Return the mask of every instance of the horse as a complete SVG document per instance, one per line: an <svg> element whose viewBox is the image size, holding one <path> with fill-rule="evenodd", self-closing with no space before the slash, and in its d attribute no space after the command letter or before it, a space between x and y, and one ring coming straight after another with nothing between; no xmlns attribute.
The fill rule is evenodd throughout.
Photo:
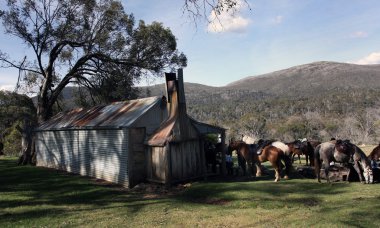
<svg viewBox="0 0 380 228"><path fill-rule="evenodd" d="M330 182L329 176L330 164L331 161L347 164L353 162L355 171L358 173L359 179L361 183L373 183L373 175L370 163L365 154L360 148L353 144L348 140L336 140L334 144L334 141L326 142L321 144L316 147L314 156L315 170L316 175L319 183L321 182L320 175L320 171L322 166L324 167L327 180L327 182ZM365 182L363 181L363 177L360 169L359 162L364 172Z"/></svg>
<svg viewBox="0 0 380 228"><path fill-rule="evenodd" d="M285 155L283 151L271 145L267 145L260 150L262 145L258 144L250 144L252 145L247 144L242 141L231 141L228 147L229 151L233 150L237 150L239 165L243 168L244 176L245 174L245 163L248 163L253 175L253 162L257 169L256 176L261 176L262 171L261 168L261 163L268 161L270 162L275 171L275 182L279 181L281 177L280 174L282 167L281 161L284 161L285 165L285 174L284 178L287 179L291 168L291 165L289 157ZM256 153L261 150L260 154Z"/></svg>
<svg viewBox="0 0 380 228"><path fill-rule="evenodd" d="M300 155L304 154L303 153L301 149L301 142L300 140L296 140L292 142L284 143L287 145L292 162L293 163L294 163L294 159L297 154L298 156L299 164L301 164Z"/></svg>
<svg viewBox="0 0 380 228"><path fill-rule="evenodd" d="M207 141L204 143L205 159L207 170L210 164L211 165L211 169L213 173L216 173L216 163L217 165L216 152L217 154L216 148L214 144L208 141Z"/></svg>
<svg viewBox="0 0 380 228"><path fill-rule="evenodd" d="M321 141L315 140L307 140L309 143L313 148L314 151L316 147L322 143Z"/></svg>
<svg viewBox="0 0 380 228"><path fill-rule="evenodd" d="M274 141L270 144L273 146L278 148L283 151L286 155L290 157L291 156L291 152L289 146L286 144L280 141Z"/></svg>
<svg viewBox="0 0 380 228"><path fill-rule="evenodd" d="M368 156L368 157L370 160L375 162L379 160L380 158L380 142L379 145L375 147L372 151Z"/></svg>
<svg viewBox="0 0 380 228"><path fill-rule="evenodd" d="M300 154L301 155L305 155L306 163L306 165L314 166L314 149L312 145L309 141L306 140L306 141L295 140L295 141L288 143L285 144L288 145L290 151L292 155L292 163L294 163L295 156L298 155L299 164L301 164ZM310 160L310 165L309 163Z"/></svg>
<svg viewBox="0 0 380 228"><path fill-rule="evenodd" d="M242 168L244 177L246 174L246 165L248 164L252 174L254 173L253 167L252 165L253 161L253 157L248 145L250 144L247 144L241 140L237 141L230 140L229 144L227 148L227 154L232 154L232 151L236 150L238 161L238 165Z"/></svg>
<svg viewBox="0 0 380 228"><path fill-rule="evenodd" d="M4 146L2 142L0 142L0 155L4 155L3 150Z"/></svg>

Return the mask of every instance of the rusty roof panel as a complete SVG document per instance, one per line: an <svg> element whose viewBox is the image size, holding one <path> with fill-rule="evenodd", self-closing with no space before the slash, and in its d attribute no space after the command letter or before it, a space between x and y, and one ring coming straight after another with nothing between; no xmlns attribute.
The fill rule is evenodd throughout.
<svg viewBox="0 0 380 228"><path fill-rule="evenodd" d="M159 129L157 129L155 133L148 139L147 144L151 146L162 146L167 145L165 144L171 140L171 138L172 130L176 122L177 118L178 117L171 117L173 118L169 118L167 121L163 122Z"/></svg>
<svg viewBox="0 0 380 228"><path fill-rule="evenodd" d="M141 116L156 104L161 102L161 97L150 97L146 98L121 102L115 102L108 105L103 105L97 106L87 109L80 108L64 113L60 113L49 120L43 123L36 129L37 131L50 130L76 129L101 128L113 128L128 127L136 121Z"/></svg>

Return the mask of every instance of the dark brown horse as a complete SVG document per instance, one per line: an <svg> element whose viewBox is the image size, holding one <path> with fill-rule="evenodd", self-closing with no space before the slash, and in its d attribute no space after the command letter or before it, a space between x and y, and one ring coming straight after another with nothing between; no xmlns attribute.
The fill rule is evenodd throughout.
<svg viewBox="0 0 380 228"><path fill-rule="evenodd" d="M0 142L0 155L4 155L3 151L3 147L4 147L2 142Z"/></svg>
<svg viewBox="0 0 380 228"><path fill-rule="evenodd" d="M380 142L379 145L373 149L371 153L370 153L368 157L371 161L375 161L375 162L379 160L380 158Z"/></svg>
<svg viewBox="0 0 380 228"><path fill-rule="evenodd" d="M281 177L280 174L282 167L282 160L285 164L285 174L284 178L287 179L291 168L291 163L289 157L285 155L283 151L273 146L269 145L266 146L262 149L260 154L257 154L257 152L260 148L260 145L254 144L249 145L242 141L230 141L228 148L229 151L235 150L237 151L239 164L243 169L244 173L246 168L245 163L247 163L249 167L253 174L254 173L253 164L255 164L257 170L256 172L256 176L261 176L262 171L261 168L261 163L268 161L271 163L275 171L275 182L279 181Z"/></svg>
<svg viewBox="0 0 380 228"><path fill-rule="evenodd" d="M337 140L323 143L317 146L315 150L315 170L318 182L321 182L320 177L320 171L322 167L324 168L326 177L328 182L330 182L329 176L330 162L337 162L345 164L352 163L354 168L358 174L359 178L362 183L373 183L373 173L371 168L369 159L367 158L365 154L360 148L353 144L348 140ZM365 182L364 182L362 173L361 168L362 168L364 176Z"/></svg>
<svg viewBox="0 0 380 228"><path fill-rule="evenodd" d="M289 143L284 143L288 146L292 162L293 163L294 163L294 159L297 154L298 156L299 164L301 164L300 154L301 156L303 153L301 149L301 141L297 140L294 141Z"/></svg>
<svg viewBox="0 0 380 228"><path fill-rule="evenodd" d="M321 144L321 141L315 140L307 140L309 143L313 148L314 151L316 147Z"/></svg>
<svg viewBox="0 0 380 228"><path fill-rule="evenodd" d="M297 140L295 141L290 143L286 143L286 145L288 145L292 158L292 163L294 163L294 159L296 155L298 156L299 164L301 164L300 155L305 155L306 163L306 165L314 166L314 149L312 145L309 141L303 141ZM309 163L310 160L310 165Z"/></svg>

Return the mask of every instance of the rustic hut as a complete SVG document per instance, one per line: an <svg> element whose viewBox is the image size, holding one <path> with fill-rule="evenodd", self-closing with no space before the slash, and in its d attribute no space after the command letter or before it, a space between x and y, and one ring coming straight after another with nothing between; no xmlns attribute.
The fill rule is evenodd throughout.
<svg viewBox="0 0 380 228"><path fill-rule="evenodd" d="M166 74L166 85L169 107L169 116L147 141L148 148L148 153L147 158L148 166L147 174L148 180L161 183L171 183L205 176L207 171L203 143L203 134L219 132L222 136L222 141L224 146L225 129L198 122L188 116L186 110L186 102L184 90L182 70L178 70L178 80L175 73ZM222 166L225 167L224 161Z"/></svg>
<svg viewBox="0 0 380 228"><path fill-rule="evenodd" d="M36 143L37 165L59 169L79 174L98 178L121 184L127 187L131 187L140 182L146 180L146 154L144 144L147 135L152 134L167 117L168 113L165 97L152 97L136 100L121 102L116 102L109 105L99 106L88 109L76 109L69 112L59 114L43 124L36 129Z"/></svg>
<svg viewBox="0 0 380 228"><path fill-rule="evenodd" d="M203 136L208 133L219 133L222 137L222 141L224 146L224 129L195 121L187 115L183 81L182 70L179 70L178 76L174 73L166 74L167 97L154 97L122 102L116 102L109 105L98 106L88 109L76 109L66 113L61 113L39 126L36 130L36 143L37 165L54 168L110 181L121 184L127 187L131 187L146 180L163 183L171 183L206 176L206 170L205 157L203 147ZM226 167L224 162L221 167Z"/></svg>

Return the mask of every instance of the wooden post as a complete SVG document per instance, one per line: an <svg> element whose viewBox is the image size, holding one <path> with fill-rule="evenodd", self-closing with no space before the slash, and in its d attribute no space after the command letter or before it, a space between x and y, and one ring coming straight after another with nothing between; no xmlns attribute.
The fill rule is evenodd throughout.
<svg viewBox="0 0 380 228"><path fill-rule="evenodd" d="M164 146L166 155L165 158L165 181L166 185L170 186L172 183L172 158L171 154L172 152L171 147L171 143L167 143L165 147Z"/></svg>
<svg viewBox="0 0 380 228"><path fill-rule="evenodd" d="M224 130L221 135L222 151L222 160L221 165L222 175L225 176L226 174L226 149L227 149L225 145L225 140L226 136Z"/></svg>
<svg viewBox="0 0 380 228"><path fill-rule="evenodd" d="M199 141L200 151L201 152L200 155L200 163L202 175L205 180L207 177L207 166L206 168L205 154L204 145L203 134Z"/></svg>

